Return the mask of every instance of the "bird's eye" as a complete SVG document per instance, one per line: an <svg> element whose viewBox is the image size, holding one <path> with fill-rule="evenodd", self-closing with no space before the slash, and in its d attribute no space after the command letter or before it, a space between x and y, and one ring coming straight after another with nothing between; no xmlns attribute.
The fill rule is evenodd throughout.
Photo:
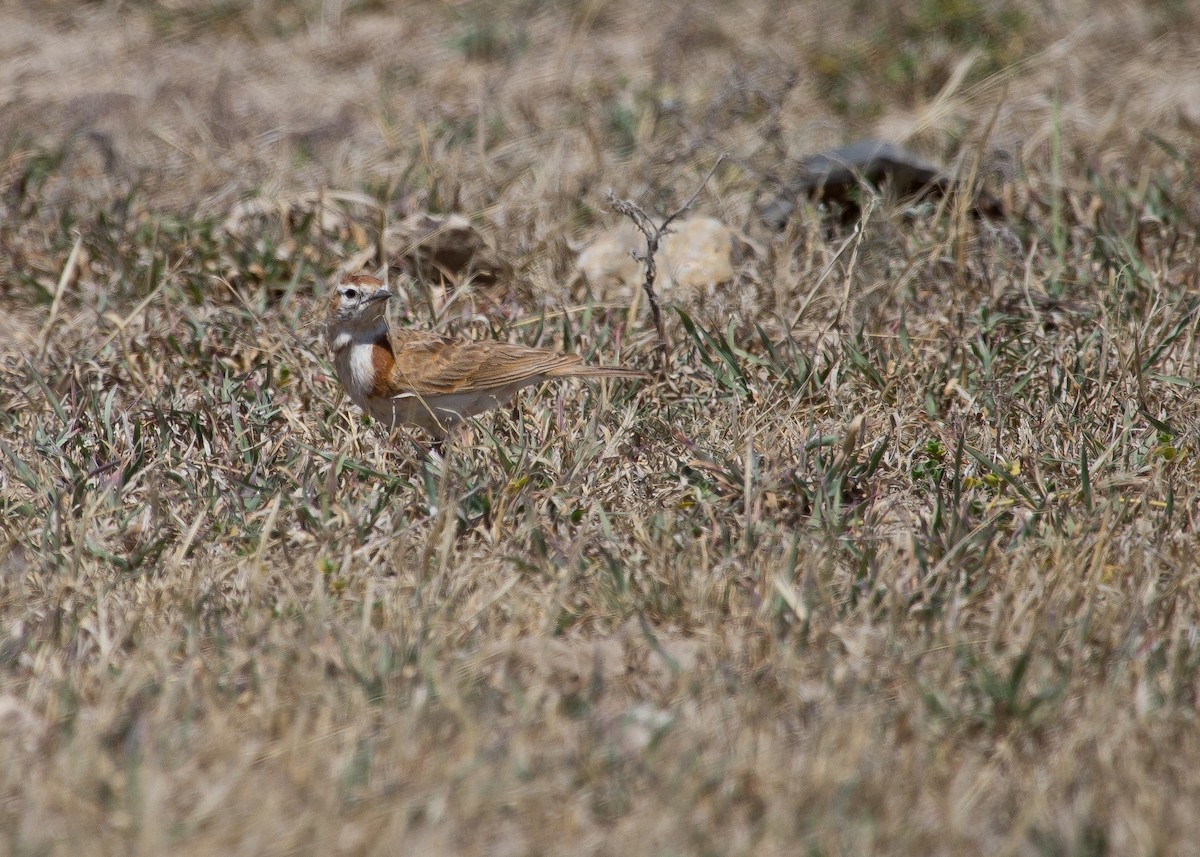
<svg viewBox="0 0 1200 857"><path fill-rule="evenodd" d="M344 296L350 299L354 299L358 297L358 293L356 289L348 288L343 292Z"/></svg>

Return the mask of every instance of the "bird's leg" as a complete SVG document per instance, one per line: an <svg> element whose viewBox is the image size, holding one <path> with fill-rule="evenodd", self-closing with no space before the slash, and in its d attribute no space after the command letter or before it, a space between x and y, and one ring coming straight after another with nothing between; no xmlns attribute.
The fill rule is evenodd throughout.
<svg viewBox="0 0 1200 857"><path fill-rule="evenodd" d="M427 457L432 453L442 456L444 452L447 436L446 432L434 432L432 440L427 443L415 433L405 431L397 425L389 433L388 437L393 447L399 447L403 438L407 437L413 446L423 455Z"/></svg>
<svg viewBox="0 0 1200 857"><path fill-rule="evenodd" d="M447 438L447 435L435 435L432 439L428 440L413 435L409 435L409 439L413 447L423 456L428 457L431 455L443 456L445 451Z"/></svg>
<svg viewBox="0 0 1200 857"><path fill-rule="evenodd" d="M456 425L451 424L446 426L440 425L433 428L429 429L432 439L429 444L428 453L435 453L440 457L444 457L448 441L450 438L451 432L455 430Z"/></svg>

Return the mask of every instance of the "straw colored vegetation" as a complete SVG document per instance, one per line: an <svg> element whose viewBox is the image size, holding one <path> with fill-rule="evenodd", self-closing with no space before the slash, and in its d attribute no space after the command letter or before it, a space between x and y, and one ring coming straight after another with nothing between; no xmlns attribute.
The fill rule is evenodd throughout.
<svg viewBox="0 0 1200 857"><path fill-rule="evenodd" d="M1198 409L1200 26L1195 4L940 0L852 3L160 2L6 3L0 48L0 852L8 854L1116 855L1188 853L1200 839L1200 622ZM321 338L317 302L340 265L373 257L379 231L416 211L464 213L511 273L489 286L404 280L412 324L582 352L592 361L653 367L656 337L644 300L596 291L573 273L578 248L616 220L606 190L664 216L689 198L725 152L692 210L727 222L750 243L727 285L663 293L671 345L666 374L651 383L557 384L470 423L437 459L404 433L391 440L340 395ZM767 232L757 213L797 157L867 135L904 143L1000 196L1008 209L1000 222L972 219L961 204L867 199L859 233L804 206L784 233Z"/></svg>

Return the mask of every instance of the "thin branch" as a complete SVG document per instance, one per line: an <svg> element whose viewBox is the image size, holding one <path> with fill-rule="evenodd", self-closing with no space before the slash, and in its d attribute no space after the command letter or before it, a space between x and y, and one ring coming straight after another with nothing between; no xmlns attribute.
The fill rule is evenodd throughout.
<svg viewBox="0 0 1200 857"><path fill-rule="evenodd" d="M665 358L668 346L660 305L654 286L657 275L656 257L662 240L671 232L670 225L689 210L727 155L723 153L716 161L705 178L684 205L672 213L656 227L650 216L632 200L617 199L611 189L606 193L606 200L612 209L631 220L646 239L646 253L632 252L633 258L645 266L643 289L647 295L653 321L659 337L659 347Z"/></svg>

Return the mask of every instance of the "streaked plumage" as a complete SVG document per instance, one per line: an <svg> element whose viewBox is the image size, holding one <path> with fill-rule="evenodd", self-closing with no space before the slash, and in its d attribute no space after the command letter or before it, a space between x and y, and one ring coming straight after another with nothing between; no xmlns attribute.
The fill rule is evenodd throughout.
<svg viewBox="0 0 1200 857"><path fill-rule="evenodd" d="M461 341L426 332L389 328L385 308L392 293L375 277L360 274L345 276L329 298L326 335L333 353L336 372L349 397L369 414L391 428L403 424L421 428L440 438L456 423L507 402L519 389L553 378L578 377L645 378L644 373L622 367L597 367L583 365L581 356L495 341Z"/></svg>

